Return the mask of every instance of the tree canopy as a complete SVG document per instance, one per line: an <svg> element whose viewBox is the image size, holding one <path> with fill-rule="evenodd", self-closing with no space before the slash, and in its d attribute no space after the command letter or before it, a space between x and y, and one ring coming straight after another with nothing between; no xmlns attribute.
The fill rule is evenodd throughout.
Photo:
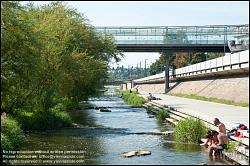
<svg viewBox="0 0 250 166"><path fill-rule="evenodd" d="M74 9L72 9L62 2L54 2L40 7L36 7L32 4L22 5L18 2L5 1L1 3L1 98L1 110L7 112L13 112L20 109L30 110L37 109L45 111L54 106L57 100L65 98L72 103L77 103L82 100L86 100L90 96L96 93L97 85L101 82L108 78L108 63L113 59L119 61L120 54L115 45L113 37L106 35L104 36L95 31L95 28L89 24L85 16Z"/></svg>

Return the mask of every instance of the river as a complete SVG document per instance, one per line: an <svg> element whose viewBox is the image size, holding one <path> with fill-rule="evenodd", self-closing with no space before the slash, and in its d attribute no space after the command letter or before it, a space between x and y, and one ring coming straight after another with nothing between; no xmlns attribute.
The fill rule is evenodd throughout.
<svg viewBox="0 0 250 166"><path fill-rule="evenodd" d="M150 117L144 108L133 108L127 105L118 97L109 97L92 98L90 102L95 106L110 107L111 112L101 112L96 109L92 109L72 111L71 115L75 123L79 124L78 128L63 128L63 129L32 133L26 135L26 140L22 150L31 150L35 151L42 150L59 150L63 151L78 150L84 151L83 157L84 161L80 164L131 164L135 165L146 164L196 164L202 162L219 165L224 164L224 161L211 161L209 158L205 148L198 145L177 145L171 136L135 134L139 132L164 131L173 131L173 126L166 124L159 124L155 118ZM127 158L120 156L120 153L133 150L146 150L151 151L151 155L137 157Z"/></svg>

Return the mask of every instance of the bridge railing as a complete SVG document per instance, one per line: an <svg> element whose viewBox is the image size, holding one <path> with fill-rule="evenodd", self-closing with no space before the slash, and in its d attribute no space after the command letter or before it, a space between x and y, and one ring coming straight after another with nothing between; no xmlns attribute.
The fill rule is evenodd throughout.
<svg viewBox="0 0 250 166"><path fill-rule="evenodd" d="M218 69L222 68L220 69L224 70L224 68L229 66L230 68L228 69L232 69L232 66L238 65L240 65L235 68L245 67L249 67L249 50L245 50L247 51L244 51L237 53L226 55L222 57L217 58L203 62L188 66L180 68L175 70L175 76L178 77L185 76L189 74L200 74L198 73L204 71L208 70L212 71L214 69L218 70ZM174 76L172 75L171 75L172 77Z"/></svg>
<svg viewBox="0 0 250 166"><path fill-rule="evenodd" d="M177 77L182 77L190 75L195 75L203 73L220 71L241 68L245 68L249 67L249 50L245 50L247 51L244 51L232 54L225 55L225 56L206 61L188 66L180 68L174 70L169 72L170 78ZM162 72L162 73L146 77L140 79L132 80L136 83L145 83L150 81L161 80L165 78L165 72Z"/></svg>
<svg viewBox="0 0 250 166"><path fill-rule="evenodd" d="M249 34L249 27L248 23L243 25L223 25L217 26L219 25L203 26L182 26L148 27L96 27L96 30L103 35L111 35L114 37L116 44L162 44L166 45L171 44L183 44L187 45L198 44L204 44L208 45L212 44L227 44L227 41L231 40L235 40L241 38L247 38Z"/></svg>

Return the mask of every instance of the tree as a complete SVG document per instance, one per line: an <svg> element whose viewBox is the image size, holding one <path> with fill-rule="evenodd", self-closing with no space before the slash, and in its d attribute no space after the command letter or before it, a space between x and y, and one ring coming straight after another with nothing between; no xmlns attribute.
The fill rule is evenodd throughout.
<svg viewBox="0 0 250 166"><path fill-rule="evenodd" d="M173 64L177 67L175 68L180 68L188 65L188 61L189 59L187 55L187 53L177 53L175 59L173 60Z"/></svg>
<svg viewBox="0 0 250 166"><path fill-rule="evenodd" d="M16 110L33 110L46 111L53 107L63 98L67 98L71 104L76 105L82 100L87 100L90 96L95 94L99 84L108 78L108 63L113 59L119 61L121 55L116 48L112 36L98 34L94 27L90 25L85 17L74 9L69 8L62 2L52 2L51 4L40 7L35 7L31 4L23 6L18 2L1 2L1 52L2 56L1 61L1 82L3 86L1 88L1 97L2 101L1 106L2 110L8 112L12 113Z"/></svg>
<svg viewBox="0 0 250 166"><path fill-rule="evenodd" d="M165 71L165 62L166 62L165 58L165 54L163 53L161 53L159 59L155 62L151 64L149 69L149 73L152 75L159 73L163 71ZM174 62L175 54L173 57L172 55L169 59L170 68L171 67L175 66L174 65L173 60Z"/></svg>

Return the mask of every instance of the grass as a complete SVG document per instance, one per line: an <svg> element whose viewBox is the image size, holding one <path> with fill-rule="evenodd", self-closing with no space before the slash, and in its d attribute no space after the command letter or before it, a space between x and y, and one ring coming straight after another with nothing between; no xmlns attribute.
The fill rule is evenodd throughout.
<svg viewBox="0 0 250 166"><path fill-rule="evenodd" d="M145 99L143 97L139 96L134 92L130 93L127 89L126 91L123 91L123 97L122 97L125 101L127 103L130 105L135 106L141 106L145 103Z"/></svg>
<svg viewBox="0 0 250 166"><path fill-rule="evenodd" d="M165 118L169 118L169 114L168 111L167 111L163 109L161 109L158 113L157 111L156 117L159 122L163 122L165 119Z"/></svg>
<svg viewBox="0 0 250 166"><path fill-rule="evenodd" d="M181 120L175 127L174 137L176 141L177 142L182 143L180 142L191 143L199 143L202 137L203 138L207 132L207 128L203 122L200 119L188 118L187 119Z"/></svg>
<svg viewBox="0 0 250 166"><path fill-rule="evenodd" d="M229 142L226 149L224 150L227 152L233 152L237 149L235 148L240 144L237 142L233 141L229 141Z"/></svg>
<svg viewBox="0 0 250 166"><path fill-rule="evenodd" d="M154 109L155 110L152 106L148 106L147 109L147 113L153 113L154 114L155 113Z"/></svg>
<svg viewBox="0 0 250 166"><path fill-rule="evenodd" d="M72 120L68 112L64 111L63 111L62 107L64 107L59 103L54 107L50 109L47 111L42 111L36 110L32 112L24 111L19 111L17 114L16 119L20 124L22 129L26 131L37 130L46 130L59 128L63 127L67 127L72 125Z"/></svg>
<svg viewBox="0 0 250 166"><path fill-rule="evenodd" d="M186 94L176 93L173 93L169 94L169 95L181 97L193 99L206 101L219 103L231 105L245 107L249 107L249 103L240 102L236 102L228 100L216 98L208 98L203 96L199 96L194 94Z"/></svg>
<svg viewBox="0 0 250 166"><path fill-rule="evenodd" d="M15 150L19 149L22 144L24 140L24 136L23 131L22 131L20 126L12 117L6 116L1 115L1 149L4 150Z"/></svg>
<svg viewBox="0 0 250 166"><path fill-rule="evenodd" d="M120 97L122 93L122 92L123 91L118 88L114 88L115 94L115 96Z"/></svg>

